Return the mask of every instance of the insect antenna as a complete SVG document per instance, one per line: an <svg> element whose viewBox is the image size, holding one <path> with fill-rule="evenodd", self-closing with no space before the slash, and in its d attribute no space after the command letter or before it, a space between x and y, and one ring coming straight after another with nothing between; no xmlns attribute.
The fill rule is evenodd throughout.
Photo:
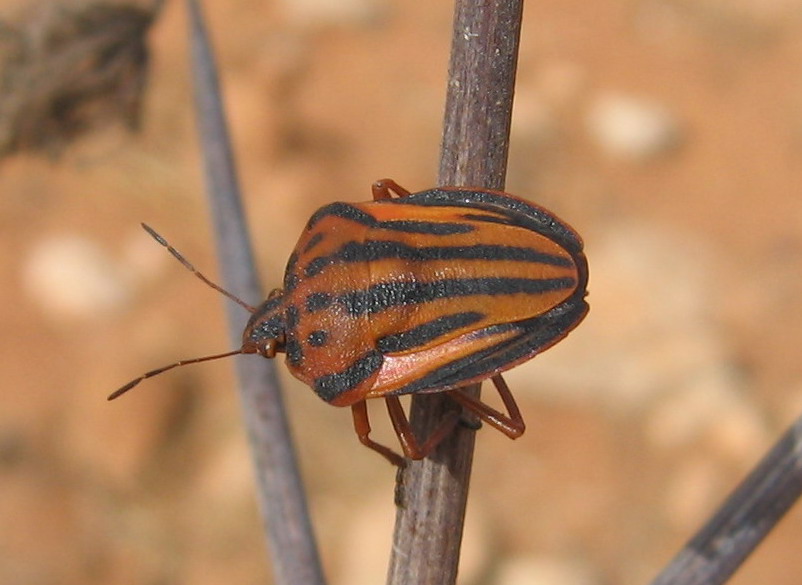
<svg viewBox="0 0 802 585"><path fill-rule="evenodd" d="M196 358L183 360L152 370L142 375L126 384L108 396L107 400L113 400L132 389L145 379L155 376L177 367L207 361L219 359L244 353L242 348L241 348L236 350L223 353Z"/></svg>
<svg viewBox="0 0 802 585"><path fill-rule="evenodd" d="M256 308L246 303L236 296L210 280L201 273L158 233L145 223L141 223L142 227L160 244L166 248L181 264L206 284L243 307L251 313L256 312Z"/></svg>

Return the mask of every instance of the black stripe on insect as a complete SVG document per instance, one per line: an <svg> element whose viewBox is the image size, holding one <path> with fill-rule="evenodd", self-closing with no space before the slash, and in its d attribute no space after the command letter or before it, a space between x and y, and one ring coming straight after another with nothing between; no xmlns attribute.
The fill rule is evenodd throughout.
<svg viewBox="0 0 802 585"><path fill-rule="evenodd" d="M468 224L457 222L440 222L416 220L394 220L380 221L364 211L352 205L341 202L336 202L323 207L314 214L307 224L307 231L311 230L321 221L327 217L334 217L349 220L373 228L405 233L434 235L445 236L469 233L476 229Z"/></svg>
<svg viewBox="0 0 802 585"><path fill-rule="evenodd" d="M517 294L535 295L553 291L572 289L577 283L572 277L542 279L513 278L509 277L482 277L480 278L445 279L429 282L408 281L379 283L371 286L366 289L351 291L340 295L338 300L352 316L367 313L377 313L395 306L424 304L435 300L471 296L497 296Z"/></svg>
<svg viewBox="0 0 802 585"><path fill-rule="evenodd" d="M482 320L486 316L482 313L476 312L462 312L439 317L407 330L378 339L376 345L382 353L387 354L409 351L439 338L453 331L467 327Z"/></svg>
<svg viewBox="0 0 802 585"><path fill-rule="evenodd" d="M370 240L365 242L352 241L345 244L331 255L314 257L304 268L304 274L308 277L316 276L326 267L340 262L349 263L360 263L390 259L398 259L416 262L443 261L465 261L472 260L493 262L498 261L509 261L524 262L572 268L574 262L568 257L546 253L526 247L490 244L478 244L466 246L424 246L416 247L405 243L392 240Z"/></svg>

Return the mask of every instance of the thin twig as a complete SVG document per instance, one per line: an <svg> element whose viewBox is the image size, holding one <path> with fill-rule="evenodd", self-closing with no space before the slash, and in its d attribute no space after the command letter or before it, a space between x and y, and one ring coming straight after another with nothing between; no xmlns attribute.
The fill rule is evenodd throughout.
<svg viewBox="0 0 802 585"><path fill-rule="evenodd" d="M802 493L802 417L800 417L782 437L709 521L688 543L652 583L652 585L719 585L727 580L775 526Z"/></svg>
<svg viewBox="0 0 802 585"><path fill-rule="evenodd" d="M439 176L439 185L467 186L503 189L505 176L523 0L458 0L456 4ZM451 585L456 579L474 444L474 431L459 429L428 458L411 464L403 473L400 488L401 504L398 509L388 579L389 585ZM455 407L441 395L414 396L411 408L412 424L418 436L428 436L439 423L446 409Z"/></svg>
<svg viewBox="0 0 802 585"><path fill-rule="evenodd" d="M237 358L237 369L243 413L254 461L260 508L272 555L275 580L278 585L322 585L324 581L286 418L279 386L273 362L253 357ZM264 298L258 282L244 217L231 147L224 115L214 60L197 0L189 0L193 72L195 76L195 100L204 157L204 165L223 282L228 290L243 299L254 301ZM230 336L233 346L239 346L247 314L240 307L228 302L227 309Z"/></svg>

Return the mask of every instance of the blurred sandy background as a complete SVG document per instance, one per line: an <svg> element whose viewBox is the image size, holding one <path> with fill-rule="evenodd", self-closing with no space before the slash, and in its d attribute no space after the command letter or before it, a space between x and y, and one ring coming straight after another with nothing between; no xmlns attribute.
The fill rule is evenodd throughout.
<svg viewBox="0 0 802 585"><path fill-rule="evenodd" d="M487 429L478 438L461 582L466 585L634 585L647 583L708 516L802 408L802 2L795 0L529 0L525 15L507 189L553 209L583 233L591 266L591 314L563 344L509 375L528 424L528 433L515 443ZM21 585L266 583L270 581L230 364L221 362L171 372L110 405L104 396L141 372L176 359L227 350L221 298L187 273L138 227L148 221L210 276L217 275L192 116L183 5L169 1L147 36L152 56L139 133L131 135L115 123L85 136L55 159L23 152L0 160L0 307L0 583ZM333 200L368 200L371 181L388 175L413 191L431 186L436 174L452 3L372 0L205 1L221 66L241 177L265 288L276 286L300 228L316 207ZM285 375L288 402L327 574L333 584L364 585L383 583L393 519L393 469L356 442L349 412L326 406L307 388ZM731 582L797 585L802 577L802 514L797 506ZM7 23L38 22L20 1L5 0L0 15ZM374 405L377 436L392 441L381 405Z"/></svg>

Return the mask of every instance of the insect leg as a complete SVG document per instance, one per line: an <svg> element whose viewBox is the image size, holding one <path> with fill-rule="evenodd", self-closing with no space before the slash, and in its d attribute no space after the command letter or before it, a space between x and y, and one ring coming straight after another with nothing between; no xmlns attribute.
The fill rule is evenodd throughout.
<svg viewBox="0 0 802 585"><path fill-rule="evenodd" d="M519 437L525 432L525 424L515 400L506 383L501 375L495 375L492 380L498 392L507 411L506 415L498 411L479 400L465 394L459 389L448 391L450 397L477 416L483 421L500 431L510 438L514 439Z"/></svg>
<svg viewBox="0 0 802 585"><path fill-rule="evenodd" d="M355 430L360 442L364 445L382 455L392 464L401 468L405 467L405 459L387 447L373 441L369 437L371 430L366 403L364 400L352 405L352 412Z"/></svg>
<svg viewBox="0 0 802 585"><path fill-rule="evenodd" d="M444 417L440 424L431 434L422 445L417 440L399 399L397 396L385 396L386 402L391 421L405 455L411 459L418 460L427 456L446 437L451 433L459 421L460 413L455 410L450 410Z"/></svg>
<svg viewBox="0 0 802 585"><path fill-rule="evenodd" d="M372 188L373 200L391 199L394 192L397 197L404 197L410 195L409 191L401 187L394 181L390 179L381 179L372 184Z"/></svg>

